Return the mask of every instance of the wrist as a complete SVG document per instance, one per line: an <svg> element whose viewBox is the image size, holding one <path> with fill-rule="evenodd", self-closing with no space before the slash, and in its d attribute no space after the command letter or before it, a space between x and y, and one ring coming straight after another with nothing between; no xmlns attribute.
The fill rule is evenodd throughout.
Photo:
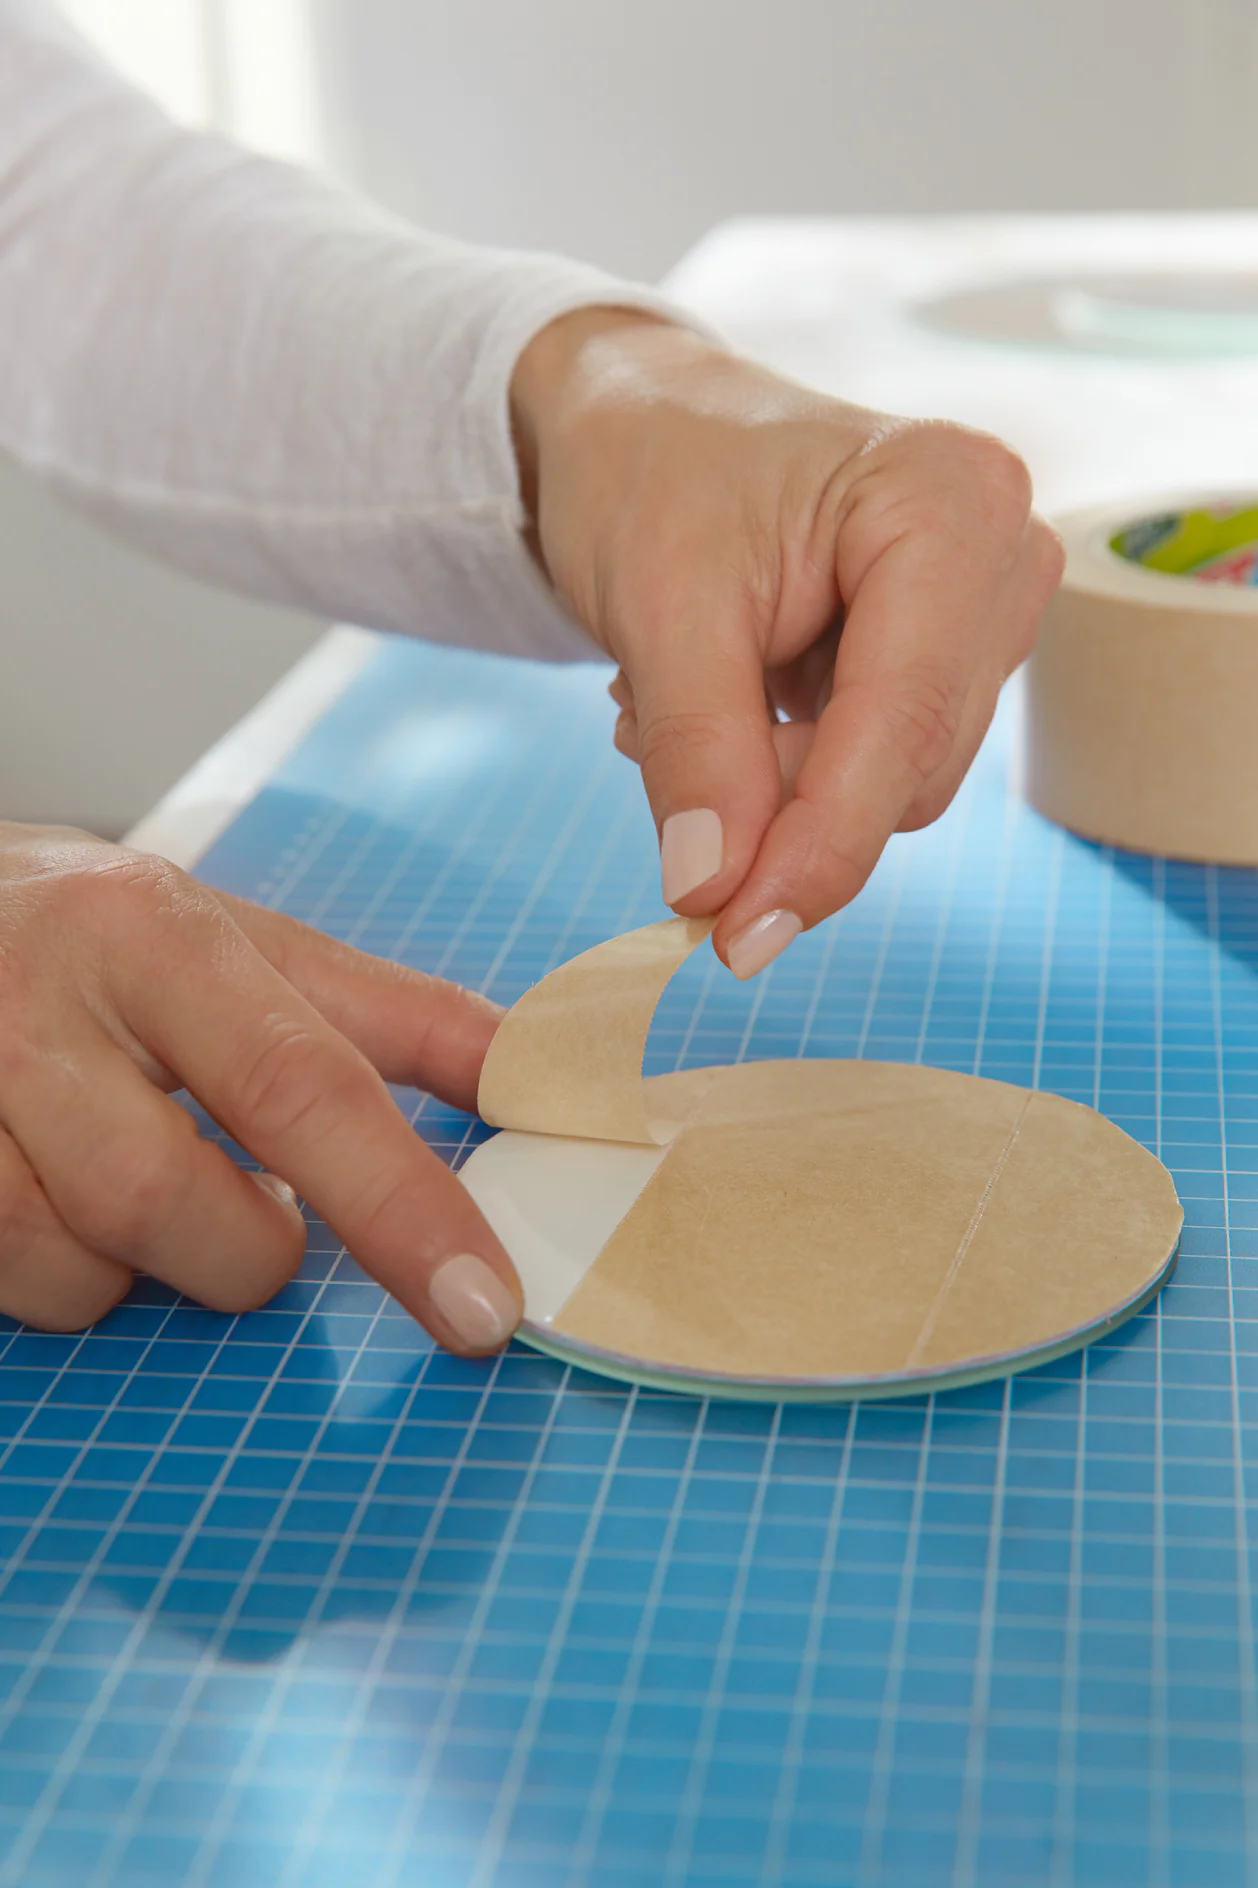
<svg viewBox="0 0 1258 1888"><path fill-rule="evenodd" d="M599 362L622 355L649 330L691 338L689 331L650 311L601 305L583 307L553 319L529 341L516 363L509 389L511 431L517 460L521 498L531 531L536 527L541 464L547 439Z"/></svg>

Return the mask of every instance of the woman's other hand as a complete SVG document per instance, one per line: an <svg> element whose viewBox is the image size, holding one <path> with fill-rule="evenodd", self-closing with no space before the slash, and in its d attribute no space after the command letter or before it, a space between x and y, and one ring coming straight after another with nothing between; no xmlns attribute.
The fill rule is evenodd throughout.
<svg viewBox="0 0 1258 1888"><path fill-rule="evenodd" d="M365 1269L448 1348L475 1355L500 1347L522 1313L520 1289L509 1259L459 1182L411 1130L384 1083L416 1084L459 1106L474 1109L479 1070L501 1011L455 985L365 955L281 915L209 890L164 862L66 830L0 825L0 1311L43 1328L69 1330L94 1322L126 1293L135 1270L151 1274L209 1306L234 1313L265 1303L300 1265L306 1231L295 1193L305 1196ZM204 1138L170 1092L183 1086L267 1171L247 1174Z"/></svg>
<svg viewBox="0 0 1258 1888"><path fill-rule="evenodd" d="M620 709L616 744L640 765L661 839L664 900L688 916L722 911L713 942L737 975L752 976L797 934L847 903L863 884L891 834L932 822L951 801L988 727L1002 682L1030 651L1041 612L1060 578L1062 555L1056 535L1032 512L1030 478L1019 458L995 439L952 424L909 422L831 400L650 317L597 308L566 316L542 331L520 357L512 407L537 552L560 597L620 669L611 691Z"/></svg>

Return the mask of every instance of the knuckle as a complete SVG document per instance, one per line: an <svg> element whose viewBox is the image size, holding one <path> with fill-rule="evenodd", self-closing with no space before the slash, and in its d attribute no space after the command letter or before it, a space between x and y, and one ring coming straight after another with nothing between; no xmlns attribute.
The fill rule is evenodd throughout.
<svg viewBox="0 0 1258 1888"><path fill-rule="evenodd" d="M965 432L965 456L973 475L989 490L1003 493L1022 510L1029 510L1032 494L1031 473L1020 455L995 435L979 431Z"/></svg>
<svg viewBox="0 0 1258 1888"><path fill-rule="evenodd" d="M158 1135L151 1140L134 1140L121 1147L105 1145L83 1163L76 1178L68 1215L83 1241L95 1251L123 1261L152 1250L174 1227L188 1195L188 1169L170 1140Z"/></svg>
<svg viewBox="0 0 1258 1888"><path fill-rule="evenodd" d="M890 742L919 783L927 782L949 758L955 743L961 719L962 705L956 690L941 678L919 672L910 684L883 704L884 720Z"/></svg>
<svg viewBox="0 0 1258 1888"><path fill-rule="evenodd" d="M824 806L801 795L792 806L796 821L792 838L797 842L801 884L807 887L811 898L801 901L801 914L807 904L806 921L814 923L849 901L863 886L875 862L872 857L866 858L840 834Z"/></svg>
<svg viewBox="0 0 1258 1888"><path fill-rule="evenodd" d="M1033 493L1031 475L1022 457L996 435L948 422L935 422L932 428L937 442L945 447L955 476L960 474L973 497L979 502L987 520L1021 530L1031 509Z"/></svg>
<svg viewBox="0 0 1258 1888"><path fill-rule="evenodd" d="M815 877L817 883L837 889L827 903L832 908L847 902L862 888L869 876L874 861L862 861L855 850L847 848L831 833L823 827L818 831L812 850L810 877Z"/></svg>
<svg viewBox="0 0 1258 1888"><path fill-rule="evenodd" d="M638 717L638 742L643 766L649 769L662 758L675 758L680 755L687 761L703 760L722 751L728 744L736 729L734 717L715 710L677 710L665 712L646 721Z"/></svg>
<svg viewBox="0 0 1258 1888"><path fill-rule="evenodd" d="M133 922L137 913L150 917L163 916L187 901L192 883L174 866L154 856L122 850L97 857L91 854L53 881L50 895L63 909L80 920L89 916L99 923Z"/></svg>
<svg viewBox="0 0 1258 1888"><path fill-rule="evenodd" d="M238 1081L234 1111L244 1132L266 1146L316 1131L322 1118L335 1119L362 1103L371 1077L354 1059L329 1057L322 1042L299 1021L273 1017L261 1043Z"/></svg>
<svg viewBox="0 0 1258 1888"><path fill-rule="evenodd" d="M361 1161L347 1186L340 1215L345 1231L352 1233L354 1255L360 1259L371 1252L407 1247L420 1259L461 1248L449 1243L451 1217L462 1218L466 1194L443 1160L417 1135L410 1138L404 1152L382 1147L374 1159Z"/></svg>
<svg viewBox="0 0 1258 1888"><path fill-rule="evenodd" d="M173 923L205 903L207 897L186 875L162 859L99 845L74 849L28 877L20 887L7 923L0 925L0 1011L8 1018L21 1005L27 986L50 976L94 978L109 959L133 954L141 940L149 949L172 931Z"/></svg>
<svg viewBox="0 0 1258 1888"><path fill-rule="evenodd" d="M363 1177L348 1213L355 1227L356 1243L364 1252L393 1244L402 1230L421 1256L429 1250L437 1233L442 1183L447 1177L447 1169L423 1148L416 1168L402 1175L395 1168Z"/></svg>
<svg viewBox="0 0 1258 1888"><path fill-rule="evenodd" d="M641 716L617 729L616 745L641 767L650 799L658 817L690 804L725 805L766 820L779 803L781 783L761 696L759 720L731 709L670 710L645 721Z"/></svg>

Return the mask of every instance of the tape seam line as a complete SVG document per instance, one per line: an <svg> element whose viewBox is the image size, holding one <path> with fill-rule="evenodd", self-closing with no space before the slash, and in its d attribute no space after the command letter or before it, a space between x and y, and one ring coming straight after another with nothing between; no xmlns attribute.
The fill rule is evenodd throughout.
<svg viewBox="0 0 1258 1888"><path fill-rule="evenodd" d="M1028 1091L952 1259L950 1265L904 1365L906 1369L918 1366L975 1238L982 1220L1020 1132L1027 1112L1035 1097L1035 1091Z"/></svg>

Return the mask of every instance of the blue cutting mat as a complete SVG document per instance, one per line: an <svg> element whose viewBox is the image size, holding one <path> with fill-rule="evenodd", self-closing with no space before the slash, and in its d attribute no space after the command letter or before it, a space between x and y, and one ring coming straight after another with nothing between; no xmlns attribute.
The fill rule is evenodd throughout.
<svg viewBox="0 0 1258 1888"><path fill-rule="evenodd" d="M150 1285L83 1339L0 1332L0 1882L7 1888L621 1888L1004 1888L1226 1888L1258 1880L1258 1724L1249 1518L1258 1447L1258 902L1253 875L1116 857L1054 831L1007 794L999 735L954 810L931 832L897 840L863 898L745 989L704 953L671 988L651 1047L652 1066L793 1053L921 1059L1047 1087L1097 1105L1169 1161L1188 1210L1180 1273L1157 1305L1104 1345L1009 1383L864 1409L714 1405L600 1383L518 1349L488 1365L438 1355L315 1226L302 1275L266 1310L234 1319L203 1312ZM210 855L205 875L358 941L512 998L556 960L659 913L654 839L634 772L611 753L601 675L389 646ZM456 1161L481 1131L453 1112L405 1096L421 1133Z"/></svg>

